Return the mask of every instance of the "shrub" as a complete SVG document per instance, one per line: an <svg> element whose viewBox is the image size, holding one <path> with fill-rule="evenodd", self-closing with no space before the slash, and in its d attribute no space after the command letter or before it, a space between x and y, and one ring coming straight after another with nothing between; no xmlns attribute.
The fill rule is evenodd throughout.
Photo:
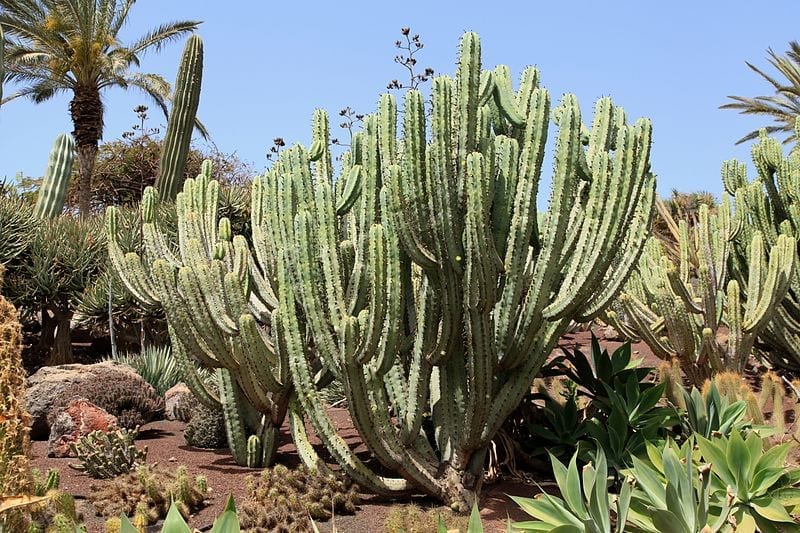
<svg viewBox="0 0 800 533"><path fill-rule="evenodd" d="M134 429L159 418L163 415L165 407L164 399L157 393L155 389L143 380L127 378L123 379L109 380L108 376L100 374L91 377L69 387L62 393L54 404L48 416L48 420L51 424L57 414L73 400L79 398L84 398L117 417L120 428Z"/></svg>

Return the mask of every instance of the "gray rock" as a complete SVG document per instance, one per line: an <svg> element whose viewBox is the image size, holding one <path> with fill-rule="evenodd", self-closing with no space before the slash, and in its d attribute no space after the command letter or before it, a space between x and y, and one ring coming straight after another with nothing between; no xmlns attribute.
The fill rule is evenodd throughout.
<svg viewBox="0 0 800 533"><path fill-rule="evenodd" d="M89 365L73 364L43 367L27 379L25 398L26 409L32 417L31 438L35 440L44 440L48 438L50 430L47 418L55 401L66 389L74 384L79 383L94 375L101 375L113 380L130 378L131 374L138 377L134 369L127 365L109 361Z"/></svg>
<svg viewBox="0 0 800 533"><path fill-rule="evenodd" d="M191 418L199 403L188 387L183 383L178 383L165 392L165 418L169 420L174 420L188 422Z"/></svg>

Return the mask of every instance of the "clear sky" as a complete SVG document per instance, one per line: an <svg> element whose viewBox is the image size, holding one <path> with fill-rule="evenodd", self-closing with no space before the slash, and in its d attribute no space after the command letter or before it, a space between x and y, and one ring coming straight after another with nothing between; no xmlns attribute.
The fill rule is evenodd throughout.
<svg viewBox="0 0 800 533"><path fill-rule="evenodd" d="M766 49L785 52L789 41L800 39L800 1L759 3L736 1L668 1L474 2L468 1L338 2L138 0L122 37L137 37L160 22L178 19L204 20L199 31L205 42L205 69L199 114L220 150L236 153L259 170L267 165L265 155L274 137L309 143L311 114L318 106L330 111L335 131L338 110L348 105L361 112L371 112L389 80L406 76L403 68L393 62L400 27L409 26L420 35L426 47L418 54L420 67L430 66L438 73L454 73L458 38L467 29L481 34L484 66L506 63L517 76L527 64L537 64L555 100L565 92L577 93L587 123L596 97L609 95L627 110L630 119L648 115L654 124L652 161L662 195L673 189L721 191L719 169L723 160L733 157L749 161L749 146L733 146L743 134L769 121L718 109L730 94L753 96L770 92L769 86L745 66L747 60L766 67ZM32 176L42 175L50 146L57 133L71 131L67 96L39 105L20 100L4 106L0 112L0 177L12 178L19 171ZM105 140L115 139L137 121L132 108L148 101L142 94L113 90L105 94ZM143 59L143 68L173 81L183 43L177 43ZM163 116L151 105L151 128L165 124Z"/></svg>

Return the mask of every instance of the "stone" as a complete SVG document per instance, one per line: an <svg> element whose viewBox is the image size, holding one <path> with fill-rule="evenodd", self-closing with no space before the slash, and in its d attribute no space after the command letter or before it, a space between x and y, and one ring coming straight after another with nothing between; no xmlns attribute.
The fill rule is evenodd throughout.
<svg viewBox="0 0 800 533"><path fill-rule="evenodd" d="M43 367L28 378L26 385L25 401L26 407L32 418L31 438L35 440L46 440L50 432L48 421L48 415L57 399L68 387L81 382L95 375L105 376L112 380L140 378L134 369L127 365L109 361L89 365L73 364Z"/></svg>
<svg viewBox="0 0 800 533"><path fill-rule="evenodd" d="M188 422L198 406L198 402L186 384L182 383L178 383L165 392L165 419Z"/></svg>
<svg viewBox="0 0 800 533"><path fill-rule="evenodd" d="M117 418L107 412L101 408L84 399L77 399L70 402L66 408L57 415L51 428L48 444L48 457L76 457L70 448L70 444L94 431L109 431L118 429Z"/></svg>

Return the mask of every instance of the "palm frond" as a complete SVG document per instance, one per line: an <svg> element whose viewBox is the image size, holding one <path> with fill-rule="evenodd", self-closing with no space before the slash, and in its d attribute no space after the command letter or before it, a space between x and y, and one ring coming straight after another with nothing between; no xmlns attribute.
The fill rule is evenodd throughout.
<svg viewBox="0 0 800 533"><path fill-rule="evenodd" d="M157 52L165 45L179 39L183 36L196 30L201 22L199 21L179 21L161 25L152 30L128 47L131 53L138 55L145 53L151 49Z"/></svg>
<svg viewBox="0 0 800 533"><path fill-rule="evenodd" d="M779 133L786 134L783 143L793 142L796 138L795 129L796 118L800 115L800 43L792 41L789 49L785 55L781 55L768 48L767 60L780 76L775 76L749 62L745 62L747 66L773 87L775 94L752 97L734 96L728 96L729 102L720 106L721 109L732 109L746 115L763 115L771 118L776 124L764 128L770 133ZM738 140L735 144L739 144L758 138L760 127Z"/></svg>

